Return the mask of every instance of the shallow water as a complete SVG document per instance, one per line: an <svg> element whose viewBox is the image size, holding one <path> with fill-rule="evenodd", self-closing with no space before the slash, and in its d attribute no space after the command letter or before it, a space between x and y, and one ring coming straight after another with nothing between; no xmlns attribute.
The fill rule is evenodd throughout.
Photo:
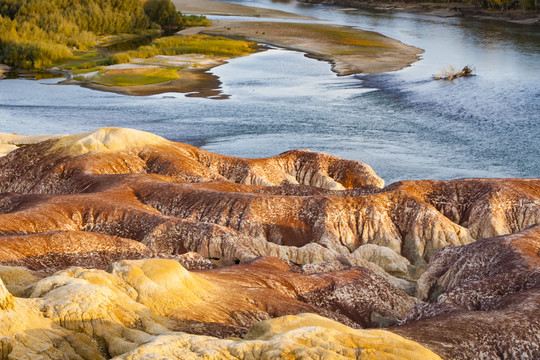
<svg viewBox="0 0 540 360"><path fill-rule="evenodd" d="M377 75L336 77L327 63L307 58L300 53L276 49L233 60L212 70L223 82L222 91L232 96L226 100L193 98L171 93L147 97L132 97L94 91L74 86L53 85L56 80L0 80L0 132L37 133L71 133L91 130L103 126L131 127L156 133L172 140L188 142L212 151L243 157L271 156L293 148L306 148L368 163L388 182L406 179L444 179L464 177L539 177L540 170L540 30L536 27L453 18L447 19L409 14L394 14L360 11L341 11L329 6L299 4L295 2L237 1L247 5L264 6L303 14L382 33L426 50L422 60L401 71ZM469 64L475 66L477 76L452 82L433 81L430 76L449 64L459 67Z"/></svg>

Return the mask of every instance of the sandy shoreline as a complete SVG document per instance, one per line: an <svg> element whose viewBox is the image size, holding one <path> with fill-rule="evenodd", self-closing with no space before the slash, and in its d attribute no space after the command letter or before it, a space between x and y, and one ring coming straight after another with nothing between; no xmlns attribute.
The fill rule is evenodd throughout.
<svg viewBox="0 0 540 360"><path fill-rule="evenodd" d="M375 10L387 12L402 12L441 17L462 17L480 20L488 20L503 21L525 25L540 25L540 14L531 10L524 13L522 9L506 10L504 13L499 10L492 10L476 8L471 4L460 2L424 2L410 3L398 1L393 2L375 1L343 0L298 0L299 2L343 6L348 8L340 10L353 10L362 9Z"/></svg>
<svg viewBox="0 0 540 360"><path fill-rule="evenodd" d="M174 0L172 1L178 10L186 14L208 15L229 16L237 16L254 17L267 18L284 19L307 20L318 20L314 18L278 10L260 8L230 3L207 0Z"/></svg>

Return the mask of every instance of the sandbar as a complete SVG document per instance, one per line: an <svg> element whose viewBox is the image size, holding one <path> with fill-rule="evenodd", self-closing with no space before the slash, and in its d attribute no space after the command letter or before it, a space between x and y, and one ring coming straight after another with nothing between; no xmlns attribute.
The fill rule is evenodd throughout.
<svg viewBox="0 0 540 360"><path fill-rule="evenodd" d="M310 57L330 62L332 66L332 70L341 76L356 74L370 74L400 70L418 60L423 50L403 43L375 32L361 30L346 26L309 23L294 23L280 22L215 20L211 27L197 29L200 33L250 41L267 44L292 50L304 52Z"/></svg>

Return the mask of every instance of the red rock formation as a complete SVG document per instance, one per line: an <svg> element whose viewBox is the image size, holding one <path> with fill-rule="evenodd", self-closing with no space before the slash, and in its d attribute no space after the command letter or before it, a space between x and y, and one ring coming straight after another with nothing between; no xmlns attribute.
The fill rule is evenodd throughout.
<svg viewBox="0 0 540 360"><path fill-rule="evenodd" d="M151 134L125 129L102 129L93 133L76 135L29 145L12 152L0 160L0 191L4 192L0 201L0 234L9 235L61 231L86 231L135 240L147 245L151 251L172 254L194 251L226 262L247 261L261 255L274 255L301 265L352 253L367 243L389 248L415 265L424 266L432 254L444 246L468 243L487 234L514 232L539 221L539 180L459 180L447 182L402 182L380 190L382 182L367 165L307 151L292 151L269 159L240 159L214 154L183 144L170 142ZM370 257L386 270L393 268L386 257ZM401 267L401 276L408 276Z"/></svg>

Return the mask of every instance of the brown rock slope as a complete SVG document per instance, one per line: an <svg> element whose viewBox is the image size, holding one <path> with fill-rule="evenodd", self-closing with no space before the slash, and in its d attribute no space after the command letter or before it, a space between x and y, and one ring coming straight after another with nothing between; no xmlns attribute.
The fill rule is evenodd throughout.
<svg viewBox="0 0 540 360"><path fill-rule="evenodd" d="M540 359L540 225L536 225L517 234L484 239L468 245L457 247L447 247L434 256L427 270L418 281L417 296L430 301L416 306L408 312L405 325L391 329L396 333L424 344L444 358L457 359Z"/></svg>

